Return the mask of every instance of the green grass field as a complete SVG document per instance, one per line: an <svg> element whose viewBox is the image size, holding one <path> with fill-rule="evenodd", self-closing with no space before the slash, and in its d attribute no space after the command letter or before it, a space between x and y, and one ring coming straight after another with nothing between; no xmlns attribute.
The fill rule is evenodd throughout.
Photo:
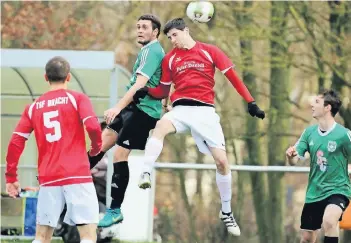
<svg viewBox="0 0 351 243"><path fill-rule="evenodd" d="M1 243L29 243L33 241L31 240L23 240L17 239L9 240L5 240L1 239ZM114 243L149 243L147 242L128 242L116 240L111 241ZM52 240L51 243L61 243L64 241L60 240Z"/></svg>
<svg viewBox="0 0 351 243"><path fill-rule="evenodd" d="M22 243L28 243L33 241L31 240L22 240L18 239L8 240L3 240L2 238L1 243L14 243L12 242L20 243L24 242ZM50 242L55 243L60 243L64 241L59 240L53 240Z"/></svg>

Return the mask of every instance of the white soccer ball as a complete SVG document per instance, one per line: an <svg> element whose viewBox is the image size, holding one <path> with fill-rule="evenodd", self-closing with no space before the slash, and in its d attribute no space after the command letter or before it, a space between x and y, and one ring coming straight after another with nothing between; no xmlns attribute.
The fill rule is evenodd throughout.
<svg viewBox="0 0 351 243"><path fill-rule="evenodd" d="M214 7L212 3L211 2L201 1L198 1L194 2L190 2L187 7L186 13L189 18L193 21L203 23L209 22L212 18L214 13Z"/></svg>

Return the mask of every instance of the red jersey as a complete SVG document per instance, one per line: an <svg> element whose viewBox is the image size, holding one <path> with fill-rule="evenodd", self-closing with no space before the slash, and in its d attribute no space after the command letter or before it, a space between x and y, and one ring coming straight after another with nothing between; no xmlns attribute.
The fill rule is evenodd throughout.
<svg viewBox="0 0 351 243"><path fill-rule="evenodd" d="M216 66L222 73L224 73L233 67L233 64L226 54L217 47L213 45L199 42L196 42L195 46L190 49L181 49L175 48L166 55L162 63L162 72L161 83L163 84L170 85L173 81L175 88L175 90L170 98L172 103L180 99L190 99L213 105L215 96L214 89L215 82L214 78Z"/></svg>
<svg viewBox="0 0 351 243"><path fill-rule="evenodd" d="M63 185L90 182L92 181L89 162L86 150L86 145L84 127L85 124L95 150L101 150L101 129L89 99L85 94L63 89L48 92L39 97L35 102L26 107L12 137L10 142L6 159L7 163L6 180L11 183L17 180L17 167L19 158L24 148L24 143L33 130L35 135L38 151L38 177L40 185L51 186Z"/></svg>

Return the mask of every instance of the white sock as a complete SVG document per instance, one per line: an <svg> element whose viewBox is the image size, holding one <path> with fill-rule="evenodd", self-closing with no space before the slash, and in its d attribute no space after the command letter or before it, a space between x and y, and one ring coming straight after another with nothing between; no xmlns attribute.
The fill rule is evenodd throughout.
<svg viewBox="0 0 351 243"><path fill-rule="evenodd" d="M33 240L32 243L41 243L41 241L39 240Z"/></svg>
<svg viewBox="0 0 351 243"><path fill-rule="evenodd" d="M216 182L219 190L222 206L222 212L227 213L231 212L231 200L232 194L231 183L232 179L231 172L230 172L226 175L222 175L217 172L219 171L216 171Z"/></svg>
<svg viewBox="0 0 351 243"><path fill-rule="evenodd" d="M94 241L92 240L88 240L84 239L79 242L81 243L94 243Z"/></svg>
<svg viewBox="0 0 351 243"><path fill-rule="evenodd" d="M151 173L153 169L154 164L161 153L163 148L163 141L153 137L152 137L148 139L145 149L145 155L144 153L143 163L144 161L143 173L149 173L151 176Z"/></svg>

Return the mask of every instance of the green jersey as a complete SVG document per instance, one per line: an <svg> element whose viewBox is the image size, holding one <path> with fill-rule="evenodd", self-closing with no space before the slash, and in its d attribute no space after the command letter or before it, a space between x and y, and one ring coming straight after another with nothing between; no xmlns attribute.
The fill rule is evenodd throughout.
<svg viewBox="0 0 351 243"><path fill-rule="evenodd" d="M146 85L148 87L155 87L159 84L161 76L161 62L165 55L163 48L157 40L155 40L142 47L138 54L135 64L134 64L132 76L130 80L130 83L127 87L127 91L135 84L138 74L146 77L149 79ZM137 105L138 108L143 111L150 116L154 118L159 119L162 111L162 107L161 100L157 100L147 95L145 98L140 100L140 104Z"/></svg>
<svg viewBox="0 0 351 243"><path fill-rule="evenodd" d="M314 125L309 127L305 130L296 144L296 149L297 153L300 158L304 157L305 152L309 152L310 156L310 169L309 178L306 195L306 203L316 202L324 199L333 194L341 194L349 198L351 197L351 185L348 173L348 161L351 161L351 131L339 124L335 122L333 126L329 131L323 132L319 129L318 125Z"/></svg>

